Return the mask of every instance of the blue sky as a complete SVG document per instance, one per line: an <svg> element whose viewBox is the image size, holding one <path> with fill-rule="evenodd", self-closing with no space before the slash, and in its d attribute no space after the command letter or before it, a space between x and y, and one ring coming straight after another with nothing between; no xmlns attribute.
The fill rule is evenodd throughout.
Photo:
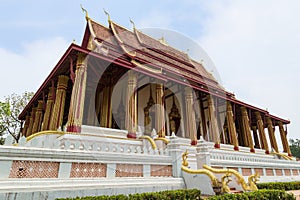
<svg viewBox="0 0 300 200"><path fill-rule="evenodd" d="M299 138L300 126L300 120L298 114L300 110L299 102L300 96L299 90L300 80L299 76L300 68L300 30L299 15L300 2L296 0L270 0L258 1L220 0L202 1L197 0L175 1L168 0L162 1L139 1L135 0L127 1L85 1L81 0L51 1L21 1L14 0L10 1L2 1L0 19L1 23L0 30L1 37L0 44L1 69L0 80L1 87L0 94L0 100L13 92L20 93L24 91L36 91L52 69L74 38L80 45L85 27L85 19L80 7L80 3L86 8L93 19L107 25L107 19L103 12L104 7L110 14L112 19L118 23L131 29L129 18L134 20L138 28L158 27L177 31L193 39L205 50L214 62L219 74L226 89L235 93L238 98L254 105L268 110L274 114L292 121L289 130L289 136L293 138Z"/></svg>

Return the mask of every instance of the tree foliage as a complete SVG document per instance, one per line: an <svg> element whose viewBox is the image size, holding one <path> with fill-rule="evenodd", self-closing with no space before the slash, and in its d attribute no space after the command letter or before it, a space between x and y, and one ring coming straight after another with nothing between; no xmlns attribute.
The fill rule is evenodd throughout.
<svg viewBox="0 0 300 200"><path fill-rule="evenodd" d="M293 156L297 157L299 160L300 156L300 141L299 139L295 139L294 141L294 139L290 139L289 141L290 145L290 149Z"/></svg>
<svg viewBox="0 0 300 200"><path fill-rule="evenodd" d="M19 95L14 93L6 97L5 98L4 102L0 102L0 136L4 135L5 134L11 134L16 141L18 142L21 132L21 122L18 118L19 113L20 114L34 94L33 92L24 92L23 94Z"/></svg>

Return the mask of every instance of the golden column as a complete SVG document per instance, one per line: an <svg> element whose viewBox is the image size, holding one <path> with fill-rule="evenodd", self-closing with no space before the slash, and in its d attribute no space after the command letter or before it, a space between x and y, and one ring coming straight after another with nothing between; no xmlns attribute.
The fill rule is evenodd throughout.
<svg viewBox="0 0 300 200"><path fill-rule="evenodd" d="M53 108L54 102L54 95L55 89L54 87L50 87L49 89L46 105L46 109L44 115L42 129L40 130L44 131L49 130L50 123L50 119Z"/></svg>
<svg viewBox="0 0 300 200"><path fill-rule="evenodd" d="M32 134L33 126L35 118L36 108L34 108L36 107L32 108L30 119L26 135L26 137L30 136Z"/></svg>
<svg viewBox="0 0 300 200"><path fill-rule="evenodd" d="M39 100L38 103L37 110L35 116L34 125L33 123L32 133L35 133L40 131L41 130L41 126L43 117L43 106L44 102L41 100Z"/></svg>
<svg viewBox="0 0 300 200"><path fill-rule="evenodd" d="M256 112L255 113L255 114L257 122L257 126L259 133L261 144L261 148L264 149L266 154L269 154L269 149L266 137L266 134L265 134L263 121L261 117L261 115L258 111Z"/></svg>
<svg viewBox="0 0 300 200"><path fill-rule="evenodd" d="M228 130L232 143L233 147L234 145L234 150L237 151L239 150L239 146L236 132L236 128L235 124L234 119L232 108L231 102L229 100L227 103L227 109L226 118L227 122Z"/></svg>
<svg viewBox="0 0 300 200"><path fill-rule="evenodd" d="M127 97L127 101L126 114L126 128L128 131L127 137L130 138L136 138L137 124L137 95L136 91L137 83L137 77L136 72L135 72L131 70L128 73L128 78Z"/></svg>
<svg viewBox="0 0 300 200"><path fill-rule="evenodd" d="M86 86L87 72L87 68L86 55L82 53L79 53L77 59L77 60L74 85L73 85L71 98L69 112L68 116L67 129L68 132L75 132L79 133L81 132L81 128L83 116L84 103L85 97Z"/></svg>
<svg viewBox="0 0 300 200"><path fill-rule="evenodd" d="M156 86L156 105L157 103L155 116L156 124L156 128L158 132L158 137L161 138L161 137L164 138L165 136L165 119L164 102L164 87L162 83L157 83Z"/></svg>
<svg viewBox="0 0 300 200"><path fill-rule="evenodd" d="M215 143L214 147L216 148L220 148L220 144L219 129L216 116L214 102L213 97L211 95L207 95L208 106L209 124L209 133L211 137L213 142Z"/></svg>
<svg viewBox="0 0 300 200"><path fill-rule="evenodd" d="M292 156L288 142L286 135L286 132L284 131L283 124L281 121L278 122L280 134L281 138L284 151L284 152L288 153L288 156Z"/></svg>
<svg viewBox="0 0 300 200"><path fill-rule="evenodd" d="M268 128L269 138L271 143L271 147L276 151L274 152L279 152L278 149L277 142L275 136L274 129L272 121L270 117L267 117L267 122Z"/></svg>
<svg viewBox="0 0 300 200"><path fill-rule="evenodd" d="M112 125L112 109L111 105L112 103L111 101L112 89L110 85L105 85L103 89L103 92L102 105L100 108L101 112L100 125L101 127L105 127L110 128Z"/></svg>
<svg viewBox="0 0 300 200"><path fill-rule="evenodd" d="M26 137L27 131L29 124L30 120L30 116L28 115L26 115L24 126L22 131L22 135Z"/></svg>
<svg viewBox="0 0 300 200"><path fill-rule="evenodd" d="M193 91L191 87L186 87L185 89L186 107L186 129L190 137L191 141L191 145L196 145L197 143L197 134L196 125L195 112L193 107L194 103Z"/></svg>
<svg viewBox="0 0 300 200"><path fill-rule="evenodd" d="M62 125L64 112L65 102L66 95L66 91L68 84L69 77L64 75L60 75L58 78L58 82L57 86L55 102L53 108L53 110L51 114L50 127L49 129L52 130L56 130Z"/></svg>
<svg viewBox="0 0 300 200"><path fill-rule="evenodd" d="M248 115L247 110L246 108L242 106L240 109L241 109L242 117L242 126L243 132L245 135L246 140L247 140L248 147L250 147L250 152L255 152L253 141L251 134L250 124Z"/></svg>

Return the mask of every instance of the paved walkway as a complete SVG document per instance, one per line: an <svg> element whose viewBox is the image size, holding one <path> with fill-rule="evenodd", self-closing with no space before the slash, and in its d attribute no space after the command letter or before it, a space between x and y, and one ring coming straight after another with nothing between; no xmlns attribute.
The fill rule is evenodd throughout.
<svg viewBox="0 0 300 200"><path fill-rule="evenodd" d="M300 190L291 190L286 192L293 193L296 198L296 200L300 200Z"/></svg>

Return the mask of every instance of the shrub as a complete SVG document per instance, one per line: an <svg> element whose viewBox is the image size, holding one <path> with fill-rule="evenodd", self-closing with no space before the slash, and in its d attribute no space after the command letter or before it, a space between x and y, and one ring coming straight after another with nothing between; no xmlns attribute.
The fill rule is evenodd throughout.
<svg viewBox="0 0 300 200"><path fill-rule="evenodd" d="M244 193L236 194L225 194L223 195L210 197L209 200L270 200L268 199L275 200L294 200L296 199L293 194L286 193L285 191L279 190L268 190L262 189L264 190L259 190L257 191Z"/></svg>
<svg viewBox="0 0 300 200"><path fill-rule="evenodd" d="M269 183L258 183L257 185L258 189L269 189L286 190L284 191L293 190L299 190L300 188L300 182L271 182Z"/></svg>
<svg viewBox="0 0 300 200"><path fill-rule="evenodd" d="M78 197L74 198L60 198L55 200L198 200L196 199L201 200L201 196L200 198L201 193L199 190L195 189L184 189L180 190L173 190L157 192L153 192L137 194L130 194L127 196L122 194L118 195L110 196L105 195L101 196Z"/></svg>

